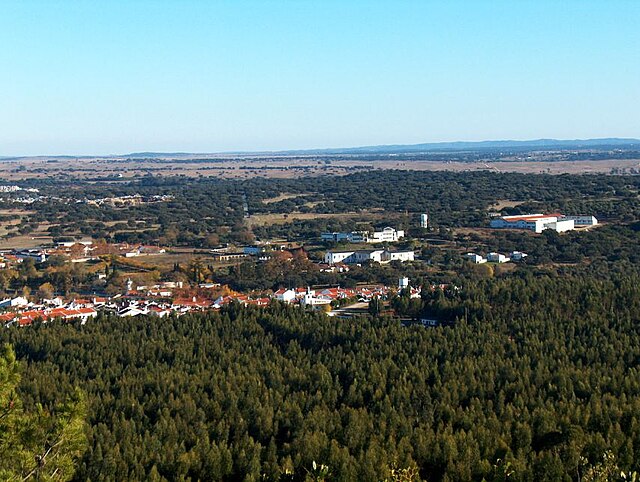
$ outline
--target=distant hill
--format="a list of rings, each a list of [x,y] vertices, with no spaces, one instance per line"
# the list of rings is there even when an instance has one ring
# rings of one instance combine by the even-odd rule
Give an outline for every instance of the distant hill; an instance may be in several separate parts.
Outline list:
[[[166,159],[207,158],[233,156],[245,156],[330,155],[401,154],[439,152],[505,150],[555,150],[588,149],[592,148],[609,149],[623,148],[628,149],[640,149],[640,139],[630,138],[601,138],[597,139],[581,139],[569,140],[547,139],[526,140],[522,141],[511,140],[464,141],[409,144],[403,144],[331,148],[306,149],[271,151],[235,151],[200,153],[178,152],[159,152],[147,151],[118,155],[76,155],[0,156],[0,161],[18,160],[32,158],[71,159],[94,158],[101,158],[105,159],[114,158],[149,159],[158,158]]]
[[[137,153],[133,153],[122,155],[117,157],[140,158],[147,158],[170,157],[184,157],[193,156],[195,153],[181,152],[141,152]]]
[[[506,149],[580,149],[602,147],[623,147],[627,148],[632,147],[640,148],[640,140],[631,138],[601,138],[599,139],[569,140],[543,139],[519,141],[511,140],[502,140],[470,142],[465,141],[430,143],[426,143],[407,145],[384,145],[347,148],[314,149],[310,150],[284,151],[286,153],[302,153],[311,154],[315,153],[332,154],[404,153],[438,151],[460,151]]]
[[[355,154],[382,154],[445,151],[461,151],[507,149],[574,149],[597,148],[640,148],[640,139],[628,138],[600,138],[598,139],[580,139],[572,140],[542,139],[518,141],[512,140],[464,141],[431,143],[386,145],[334,148],[305,149],[274,151],[238,151],[222,153],[195,153],[177,152],[173,153],[153,152],[143,152],[126,154],[118,157],[137,158],[153,158],[207,156],[216,154],[237,155],[274,155]]]

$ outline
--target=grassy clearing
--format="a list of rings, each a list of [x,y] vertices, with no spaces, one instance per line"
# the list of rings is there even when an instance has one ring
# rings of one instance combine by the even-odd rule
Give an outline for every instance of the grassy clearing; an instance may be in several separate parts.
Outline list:
[[[301,196],[300,194],[288,193],[283,193],[279,195],[274,197],[265,199],[261,201],[264,204],[271,204],[279,202],[285,200],[289,199],[293,199]]]
[[[494,203],[487,207],[487,210],[496,211],[500,211],[507,208],[515,207],[522,204],[527,201],[517,201],[503,200],[499,200],[494,202]]]
[[[33,233],[17,236],[5,239],[0,239],[0,249],[24,249],[35,248],[43,245],[44,244],[49,244],[53,242],[53,238],[50,236]]]
[[[365,214],[352,212],[350,213],[302,213],[292,212],[294,213],[282,214],[273,213],[267,214],[260,214],[252,215],[245,220],[249,226],[265,226],[290,223],[294,220],[327,219],[343,218],[341,219],[352,219],[360,221],[367,220],[376,219],[380,217],[379,215]]]

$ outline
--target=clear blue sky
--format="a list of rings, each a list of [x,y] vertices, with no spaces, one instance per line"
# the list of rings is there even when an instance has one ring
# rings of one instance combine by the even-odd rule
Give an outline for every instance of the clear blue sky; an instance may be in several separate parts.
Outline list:
[[[286,1],[0,0],[0,155],[105,154],[148,150],[201,152],[347,146],[460,140],[615,137],[640,137],[640,0],[602,0],[418,1],[296,0]]]

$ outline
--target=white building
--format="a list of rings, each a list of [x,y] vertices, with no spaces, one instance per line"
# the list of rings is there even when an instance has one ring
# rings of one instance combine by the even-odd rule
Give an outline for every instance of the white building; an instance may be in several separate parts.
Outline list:
[[[504,216],[497,219],[491,220],[490,225],[493,228],[521,229],[530,230],[540,234],[551,223],[557,222],[559,215],[529,214],[531,215],[511,216]]]
[[[399,290],[401,290],[409,287],[409,278],[407,277],[401,277],[403,278],[399,278],[398,286]]]
[[[397,230],[391,227],[387,227],[380,231],[376,231],[372,233],[365,231],[339,232],[326,232],[321,234],[321,241],[338,242],[363,243],[369,243],[396,242],[404,237],[404,230]]]
[[[316,297],[314,291],[308,288],[301,301],[301,304],[305,306],[315,306],[326,305],[331,303],[331,298],[326,296],[320,295]]]
[[[326,232],[321,234],[321,240],[324,241],[343,242],[341,241],[348,242],[352,242],[353,236],[357,232]]]
[[[532,231],[540,234],[543,230],[550,229],[560,232],[564,232],[572,230],[576,227],[573,217],[566,217],[559,214],[552,214],[548,215],[542,214],[530,214],[528,215],[506,216],[491,220],[490,225],[493,228],[504,229],[502,228],[513,229],[523,229]]]
[[[345,262],[349,262],[344,260],[346,260],[354,255],[354,251],[328,251],[324,257],[324,262],[329,265]]]
[[[414,251],[368,250],[352,250],[350,251],[328,251],[324,257],[324,262],[330,265],[338,263],[353,264],[363,263],[368,261],[380,263],[385,263],[396,260],[402,262],[414,260]]]
[[[514,261],[520,261],[524,259],[524,258],[528,256],[528,254],[521,252],[517,251],[513,251],[510,255],[511,260]]]
[[[360,263],[364,262],[369,261],[380,263],[383,261],[383,255],[385,251],[383,250],[366,250],[362,251],[355,251],[354,254],[355,259],[354,262],[356,263]]]
[[[403,230],[397,230],[391,227],[386,227],[381,231],[377,231],[373,233],[373,240],[368,242],[396,242],[405,236]]]
[[[573,220],[576,227],[577,226],[594,226],[598,224],[598,220],[593,216],[564,216],[563,219]]]
[[[403,262],[410,261],[414,261],[415,257],[415,254],[413,250],[405,250],[401,251],[386,251],[383,253],[382,260],[383,262],[398,261]]]
[[[31,258],[36,260],[36,262],[44,262],[48,259],[45,251],[38,249],[24,249],[26,250],[19,251],[14,253],[17,257],[22,259]]]
[[[496,252],[492,252],[487,255],[487,261],[492,262],[500,263],[504,263],[510,261],[510,258],[509,258],[502,254]]]
[[[288,303],[292,302],[296,297],[296,291],[292,289],[280,289],[274,293],[274,297],[278,300],[283,302]]]
[[[549,223],[545,226],[545,229],[550,229],[554,230],[559,233],[574,230],[575,228],[574,220],[570,219],[563,218],[559,218],[557,221]]]
[[[424,213],[420,215],[420,227],[423,228],[428,228],[428,214]]]
[[[348,241],[354,243],[371,243],[373,242],[369,232],[367,231],[356,231],[349,233],[350,235]]]
[[[487,260],[480,255],[479,255],[475,253],[467,253],[466,256],[468,260],[476,264],[482,264],[487,262]]]

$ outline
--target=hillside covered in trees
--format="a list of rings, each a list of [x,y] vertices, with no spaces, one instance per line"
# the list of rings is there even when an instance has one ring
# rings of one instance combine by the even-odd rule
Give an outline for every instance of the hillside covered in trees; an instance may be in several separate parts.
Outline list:
[[[75,480],[302,480],[314,474],[314,462],[328,466],[327,480],[350,481],[389,479],[393,468],[415,469],[422,479],[432,481],[506,480],[529,481],[586,480],[607,453],[621,470],[640,470],[640,351],[638,274],[610,271],[597,277],[578,272],[563,276],[530,273],[478,281],[468,280],[461,290],[429,295],[418,301],[423,312],[456,320],[452,327],[405,326],[391,318],[336,319],[277,304],[267,309],[251,309],[233,305],[222,312],[165,319],[101,319],[83,326],[53,324],[1,331],[0,341],[12,343],[25,366],[20,392],[27,407],[40,403],[51,406],[80,386],[86,392],[89,406],[89,447],[75,473]]]

